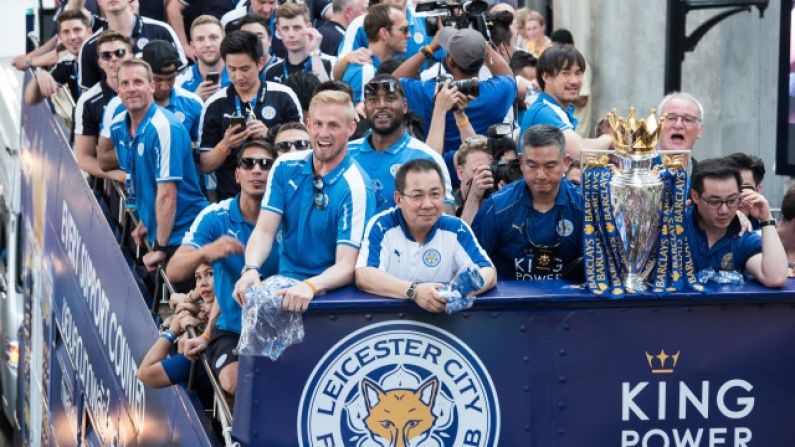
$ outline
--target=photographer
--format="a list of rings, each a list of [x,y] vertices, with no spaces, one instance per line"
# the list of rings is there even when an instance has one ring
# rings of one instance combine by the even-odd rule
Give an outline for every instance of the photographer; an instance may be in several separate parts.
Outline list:
[[[460,136],[462,141],[476,134],[465,112],[465,110],[470,100],[475,99],[462,93],[454,86],[450,87],[450,82],[448,79],[439,89],[437,93],[430,125],[427,132],[426,144],[443,156],[444,146],[444,139],[446,124],[446,119],[448,112],[452,111],[455,118],[455,123],[459,130]]]
[[[502,122],[514,101],[516,94],[516,83],[507,62],[489,46],[481,34],[473,29],[468,28],[454,31],[446,45],[447,53],[445,60],[454,81],[466,80],[478,86],[474,89],[475,97],[468,105],[465,113],[475,132],[484,134],[490,125]],[[400,78],[409,101],[409,109],[424,119],[429,128],[437,89],[437,82],[433,80],[421,81],[414,78],[421,66],[441,45],[441,36],[450,34],[451,30],[447,28],[437,33],[430,45],[425,47],[417,54],[408,59],[394,72],[394,76]],[[461,139],[452,113],[446,113],[446,120],[444,146],[444,156],[451,171],[453,154],[460,145]],[[494,76],[484,82],[477,82],[477,75],[484,63]]]

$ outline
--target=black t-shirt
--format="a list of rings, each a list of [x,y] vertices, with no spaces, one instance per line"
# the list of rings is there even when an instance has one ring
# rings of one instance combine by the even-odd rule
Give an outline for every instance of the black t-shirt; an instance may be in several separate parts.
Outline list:
[[[104,111],[107,104],[117,94],[103,81],[97,83],[88,90],[83,93],[77,101],[74,111],[74,134],[98,137]]]
[[[220,19],[228,12],[234,9],[238,3],[237,0],[177,0],[187,7],[183,12],[183,20],[186,32],[190,30],[191,25],[198,16],[208,14]]]
[[[166,21],[164,2],[163,0],[139,0],[139,15],[150,18],[155,20],[162,21]]]
[[[301,71],[311,72],[312,70],[311,56],[309,56],[298,64],[294,65],[290,63],[285,59],[273,65],[265,71],[265,79],[269,81],[281,83],[285,82],[291,74]],[[321,57],[324,68],[330,77],[334,59],[327,55],[321,53]]]
[[[74,100],[76,103],[81,94],[81,90],[78,84],[78,64],[75,59],[61,60],[51,69],[50,73],[56,82],[62,85],[67,85]]]
[[[323,53],[338,57],[338,51],[340,44],[344,38],[345,30],[343,26],[336,22],[329,20],[318,26],[317,29],[323,37],[320,48]]]
[[[233,85],[230,86],[217,92],[207,100],[202,112],[200,127],[199,146],[201,151],[212,151],[222,139],[226,130],[231,125],[230,117],[237,115],[248,116],[251,109],[251,104],[240,101]],[[287,122],[302,122],[303,119],[300,104],[294,92],[289,88],[277,83],[269,82],[262,82],[251,114],[257,119],[263,122],[268,128]],[[239,192],[239,185],[236,184],[234,176],[236,154],[239,148],[235,148],[220,167],[216,170],[217,192],[219,200],[231,197]]]
[[[133,51],[138,58],[145,45],[151,40],[159,39],[171,42],[178,51],[183,66],[187,65],[187,60],[177,37],[173,30],[168,24],[145,17],[135,16],[135,21],[131,38],[134,43]],[[82,88],[88,88],[104,78],[104,72],[99,68],[96,42],[101,31],[97,31],[83,43],[79,56],[80,65],[79,78],[79,83]],[[102,31],[108,28],[104,26]]]

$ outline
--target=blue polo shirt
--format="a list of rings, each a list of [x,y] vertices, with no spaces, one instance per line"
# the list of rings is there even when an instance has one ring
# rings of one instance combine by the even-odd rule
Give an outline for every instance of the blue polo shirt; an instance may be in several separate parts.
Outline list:
[[[155,243],[157,223],[155,207],[158,183],[176,183],[176,211],[174,224],[168,242],[169,246],[178,246],[194,219],[207,204],[206,198],[201,192],[198,175],[193,159],[190,139],[185,128],[171,112],[152,103],[132,137],[127,130],[130,124],[126,111],[116,116],[110,125],[111,139],[116,149],[121,167],[131,175],[138,205],[137,210],[139,217],[147,230],[147,239],[151,244]]]
[[[428,234],[423,244],[419,244],[412,236],[401,210],[396,207],[384,211],[373,217],[368,225],[356,267],[374,267],[398,278],[418,282],[450,282],[459,271],[472,266],[485,267],[493,267],[485,251],[481,248],[468,225],[462,219],[452,216],[442,214]]]
[[[175,87],[171,91],[168,102],[164,108],[174,114],[178,121],[188,130],[191,141],[198,141],[199,124],[201,113],[203,106],[201,99],[193,93],[179,87]],[[119,96],[115,96],[108,104],[103,115],[100,136],[110,139],[110,124],[115,117],[126,110]]]
[[[323,189],[318,192],[314,186],[313,157],[311,149],[286,154],[279,157],[270,173],[267,189],[262,202],[262,210],[281,215],[283,237],[280,256],[279,274],[300,280],[318,275],[336,262],[336,245],[346,245],[358,249],[361,243],[366,223],[373,213],[375,201],[369,178],[362,168],[348,155],[330,172],[323,176]],[[315,194],[321,194],[326,197],[327,205],[321,209],[315,205]]]
[[[574,130],[578,124],[578,121],[574,115],[575,106],[571,104],[564,110],[560,104],[550,95],[545,92],[541,92],[538,96],[535,101],[527,110],[523,115],[521,122],[520,133],[520,139],[528,128],[534,125],[543,124],[550,125],[563,131],[568,130]],[[519,151],[522,151],[520,146]]]
[[[486,135],[489,126],[503,122],[504,118],[513,105],[516,94],[516,81],[512,76],[502,75],[493,77],[479,83],[479,95],[466,107],[466,114],[473,128],[477,134]],[[402,78],[401,81],[410,110],[425,121],[426,129],[429,129],[434,107],[436,84],[434,80],[421,81],[413,78]],[[447,113],[446,118],[444,146],[444,157],[450,172],[456,172],[452,157],[461,145],[460,131],[456,125],[453,113]]]
[[[553,208],[542,213],[533,209],[532,197],[524,179],[520,179],[508,185],[485,200],[473,222],[473,229],[481,244],[494,262],[500,279],[513,280],[559,279],[566,266],[571,262],[582,256],[583,206],[583,199],[579,189],[564,178],[560,183],[560,188]],[[544,267],[542,260],[534,258],[542,254],[541,250],[533,249],[533,243],[536,247],[543,246],[558,246],[552,250],[550,262]]]
[[[708,269],[745,272],[747,260],[762,251],[762,240],[760,235],[754,232],[747,232],[741,236],[739,235],[740,229],[739,219],[735,217],[729,226],[724,236],[709,247],[706,234],[698,225],[698,214],[697,207],[691,206],[686,210],[685,225],[685,233],[688,238],[688,243],[695,266],[696,272]]]
[[[436,162],[442,169],[446,191],[445,202],[454,206],[455,201],[452,194],[451,179],[447,168],[442,157],[424,143],[412,137],[404,129],[403,136],[390,147],[382,152],[375,149],[371,146],[370,139],[372,134],[370,130],[363,138],[349,142],[349,155],[356,160],[369,176],[375,196],[376,213],[394,206],[395,176],[402,165],[414,159],[426,159]]]
[[[354,98],[354,104],[360,103],[364,97],[364,85],[373,78],[381,65],[381,61],[374,55],[372,55],[372,63],[363,65],[352,63],[347,66],[342,76],[342,80],[352,87]]]
[[[183,239],[181,244],[199,249],[226,235],[236,239],[246,246],[256,223],[246,221],[240,210],[239,195],[208,206],[198,215]],[[212,264],[214,275],[214,290],[221,312],[216,324],[216,328],[240,334],[241,329],[241,308],[233,298],[232,293],[235,285],[245,264],[244,254],[235,254],[215,260]],[[260,274],[266,277],[278,273],[280,233],[275,239],[269,256],[259,269]]]
[[[425,16],[418,16],[409,8],[406,9],[406,17],[409,28],[409,35],[407,39],[407,51],[403,54],[399,54],[401,59],[407,59],[419,52],[422,47],[429,44],[432,40],[433,36],[428,36],[425,20]],[[354,19],[350,24],[341,43],[337,54],[341,56],[362,47],[369,47],[369,41],[363,26],[365,13],[360,18]],[[444,53],[441,49],[434,54],[434,59],[440,60]]]
[[[195,93],[201,83],[205,80],[201,73],[197,64],[193,64],[186,70],[185,70],[177,77],[175,85],[192,93]],[[221,72],[220,77],[220,88],[224,88],[230,85],[231,83],[227,69],[224,67]]]

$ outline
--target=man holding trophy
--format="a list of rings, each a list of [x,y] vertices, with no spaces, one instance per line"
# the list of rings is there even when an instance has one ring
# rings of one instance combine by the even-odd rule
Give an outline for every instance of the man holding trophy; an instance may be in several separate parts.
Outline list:
[[[565,153],[565,139],[562,131],[550,125],[536,125],[528,129],[523,136],[520,162],[523,178],[511,183],[485,200],[473,222],[473,230],[481,244],[494,263],[500,279],[531,280],[562,279],[570,275],[566,273],[575,270],[582,253],[583,211],[583,200],[578,188],[563,177],[572,157]]]

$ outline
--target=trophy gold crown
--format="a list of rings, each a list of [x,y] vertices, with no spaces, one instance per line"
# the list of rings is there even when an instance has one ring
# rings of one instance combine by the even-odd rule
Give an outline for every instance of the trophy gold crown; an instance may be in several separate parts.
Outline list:
[[[656,146],[665,121],[665,114],[658,119],[655,109],[651,108],[649,116],[645,119],[637,118],[635,107],[630,107],[628,117],[619,117],[617,109],[613,109],[608,115],[608,121],[614,137],[616,149],[618,153],[626,155],[647,155],[656,153]]]

